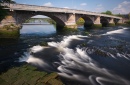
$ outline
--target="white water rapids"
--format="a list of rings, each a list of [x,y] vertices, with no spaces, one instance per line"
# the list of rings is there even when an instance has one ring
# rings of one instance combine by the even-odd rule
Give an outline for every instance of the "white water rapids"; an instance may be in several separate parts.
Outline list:
[[[25,61],[32,64],[33,64],[42,68],[48,71],[55,71],[61,76],[65,77],[69,79],[75,80],[81,82],[82,82],[86,85],[130,85],[130,81],[120,76],[113,72],[115,71],[108,70],[107,68],[102,67],[99,63],[92,59],[90,55],[88,54],[92,54],[95,50],[95,49],[84,48],[78,47],[78,46],[73,49],[70,47],[70,43],[71,45],[73,41],[77,41],[74,43],[79,43],[84,40],[90,38],[87,36],[77,35],[73,35],[71,36],[65,36],[61,42],[48,42],[48,46],[40,46],[38,45],[31,48],[30,48],[29,52],[25,52],[25,55],[18,60],[22,61],[20,62]],[[113,59],[118,59],[119,56],[128,60],[130,59],[130,55],[128,54],[124,55],[119,53],[117,53],[117,56],[114,55],[110,53],[106,53],[107,55]],[[124,29],[122,29],[115,31],[111,32],[107,32],[106,34],[110,34],[112,33],[119,32],[119,33]],[[87,42],[90,43],[94,42],[91,40]]]

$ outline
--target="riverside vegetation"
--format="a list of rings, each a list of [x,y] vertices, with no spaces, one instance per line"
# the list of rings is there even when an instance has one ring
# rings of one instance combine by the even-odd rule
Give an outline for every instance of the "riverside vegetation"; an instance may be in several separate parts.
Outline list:
[[[0,85],[64,85],[59,78],[57,73],[49,73],[41,71],[38,71],[37,68],[34,67],[28,64],[24,64],[26,65],[23,65],[19,67],[14,67],[10,69],[6,72],[2,73],[0,76]]]
[[[10,38],[13,39],[17,39],[20,35],[20,29],[21,27],[17,25],[11,24],[7,25],[5,25],[1,27],[0,28],[0,38],[5,38],[6,39]]]

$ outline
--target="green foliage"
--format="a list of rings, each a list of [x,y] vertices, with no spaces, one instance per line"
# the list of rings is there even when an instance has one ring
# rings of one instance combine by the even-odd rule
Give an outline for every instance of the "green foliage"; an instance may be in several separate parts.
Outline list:
[[[109,23],[108,26],[113,27],[111,26],[115,26],[115,23]]]
[[[19,32],[20,27],[13,24],[9,24],[11,25],[6,25],[1,28],[0,29],[0,38],[9,38],[13,39],[11,38],[15,39],[19,37],[20,36],[20,32],[19,34],[20,30]]]
[[[130,25],[130,20],[128,21],[125,22],[125,23]]]
[[[112,15],[112,12],[110,11],[106,11],[106,14],[111,15]]]
[[[109,11],[103,12],[102,13],[102,14],[113,15],[112,12],[108,10]]]
[[[117,23],[116,26],[130,26],[129,24],[123,23]]]
[[[115,14],[115,16],[122,17],[124,16],[120,14]]]
[[[14,67],[8,70],[8,71],[1,74],[0,75],[0,85],[63,85],[63,84],[58,77],[58,74],[56,73],[49,73],[42,71],[38,71],[37,68],[34,67],[30,65],[27,64],[19,67]]]
[[[3,38],[7,39],[5,38],[17,39],[20,35],[19,30],[7,31],[9,30],[0,30],[0,38]]]
[[[9,25],[5,25],[1,28],[0,29],[3,30],[15,30],[20,29],[20,26],[14,25],[15,24],[11,24]]]
[[[79,18],[77,22],[75,23],[78,25],[83,25],[85,22],[83,18]]]
[[[102,26],[102,24],[95,24],[91,27],[94,28],[101,28]]]
[[[77,32],[78,30],[74,28],[68,28],[66,27],[62,29],[62,31],[68,33]]]

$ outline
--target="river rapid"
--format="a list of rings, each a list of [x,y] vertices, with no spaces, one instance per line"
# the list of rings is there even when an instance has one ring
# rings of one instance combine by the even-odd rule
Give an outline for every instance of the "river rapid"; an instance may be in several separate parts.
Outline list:
[[[67,85],[130,85],[130,27],[124,27],[120,26],[116,27],[105,27],[101,29],[93,29],[86,32],[82,27],[79,27],[77,32],[72,33],[68,34],[61,34],[57,33],[55,28],[51,25],[47,25],[41,26],[43,25],[34,26],[24,25],[22,29],[21,30],[21,34],[20,38],[17,42],[16,44],[5,46],[1,46],[0,51],[1,52],[3,51],[1,50],[7,51],[8,47],[10,50],[15,49],[17,50],[14,50],[9,53],[1,54],[1,68],[9,67],[3,64],[9,63],[7,64],[14,65],[22,62],[26,62],[31,64],[39,68],[40,70],[50,72],[56,72],[63,78],[63,82]],[[41,42],[45,42],[49,45],[47,46],[40,46]]]

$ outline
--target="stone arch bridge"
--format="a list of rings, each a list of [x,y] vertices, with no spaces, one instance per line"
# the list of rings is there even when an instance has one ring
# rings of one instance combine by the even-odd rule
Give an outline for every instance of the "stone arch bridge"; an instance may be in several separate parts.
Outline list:
[[[75,28],[76,26],[76,21],[80,18],[82,17],[85,21],[84,26],[94,26],[96,25],[101,26],[105,24],[110,24],[123,23],[123,19],[120,17],[113,16],[104,14],[102,14],[94,12],[87,11],[81,10],[72,9],[62,8],[51,7],[41,6],[32,5],[22,4],[13,4],[3,3],[0,5],[4,6],[4,9],[10,10],[9,13],[10,17],[11,15],[13,19],[14,20],[9,22],[12,23],[13,23],[21,25],[23,23],[28,19],[32,17],[32,16],[39,15],[44,15],[49,17],[54,20],[57,24],[56,26],[58,27],[58,26],[62,27],[67,26],[65,27]]]

